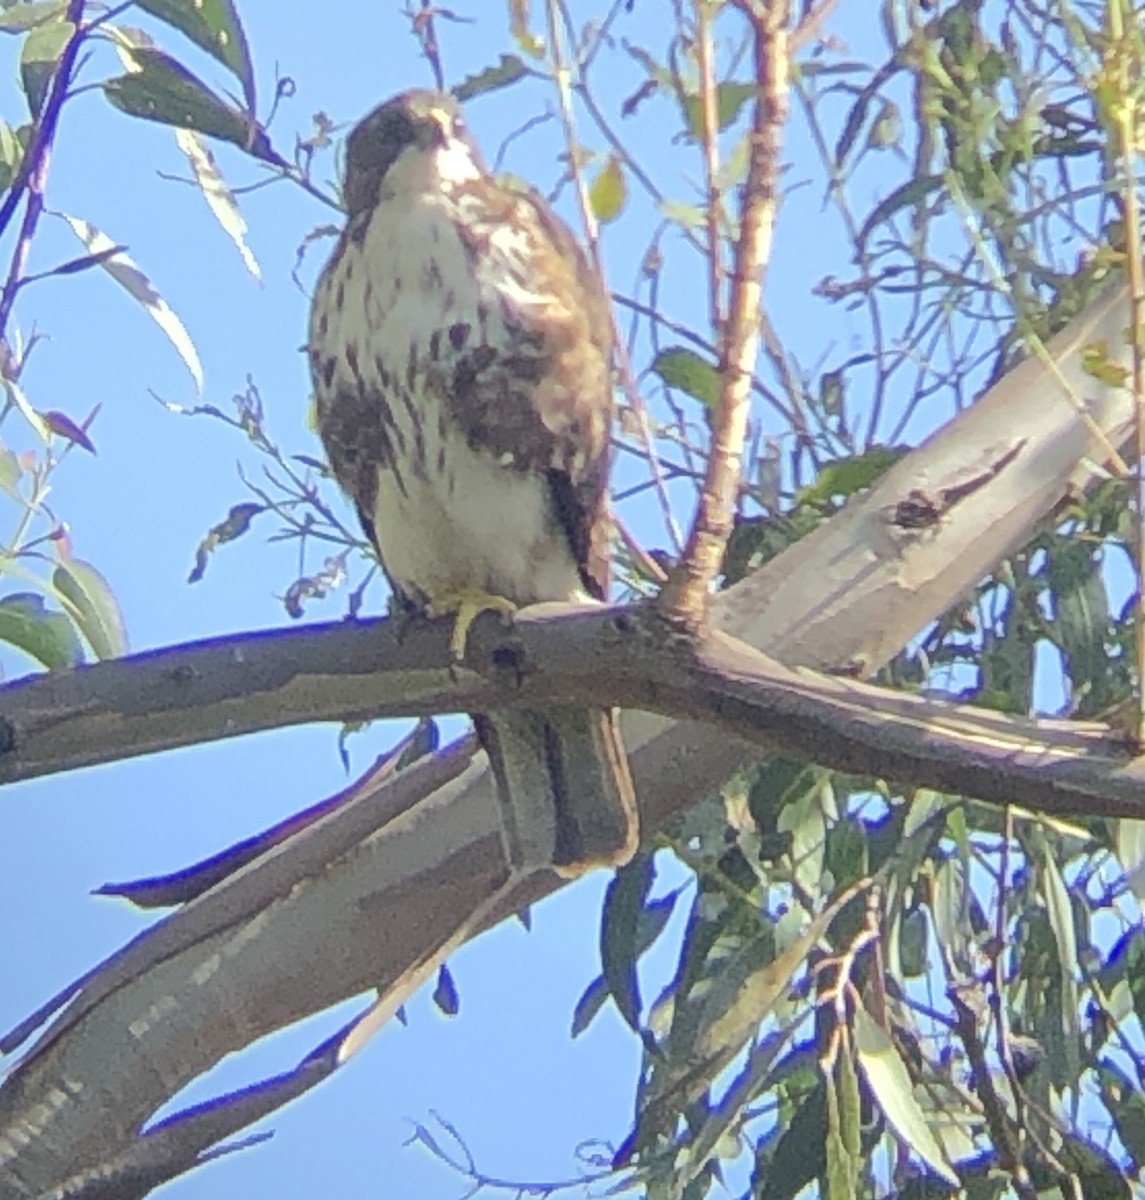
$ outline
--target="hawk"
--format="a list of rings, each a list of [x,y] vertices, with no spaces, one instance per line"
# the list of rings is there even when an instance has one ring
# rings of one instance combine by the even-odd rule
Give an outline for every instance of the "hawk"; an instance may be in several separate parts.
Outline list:
[[[451,96],[415,89],[387,101],[364,118],[347,137],[343,196],[348,221],[314,292],[308,344],[320,434],[336,479],[351,498],[399,602],[410,612],[455,616],[453,654],[462,657],[468,624],[485,607],[505,611],[543,601],[603,601],[608,590],[608,464],[613,405],[610,372],[611,325],[607,297],[571,232],[536,192],[496,179],[486,167]],[[614,711],[565,706],[472,715],[494,773],[511,862],[532,866],[548,864],[571,876],[596,864],[621,865],[637,848],[636,804]]]

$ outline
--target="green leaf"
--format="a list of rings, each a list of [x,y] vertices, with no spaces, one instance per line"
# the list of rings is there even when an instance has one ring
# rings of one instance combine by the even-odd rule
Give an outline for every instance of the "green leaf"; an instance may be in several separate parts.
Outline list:
[[[1071,538],[1054,543],[1049,551],[1044,577],[1052,593],[1055,618],[1052,633],[1063,654],[1066,670],[1072,683],[1072,694],[1080,698],[1076,714],[1083,718],[1104,711],[1120,698],[1110,671],[1107,640],[1111,622],[1107,592],[1101,565],[1104,557],[1100,549],[1083,540]]]
[[[778,1137],[771,1154],[766,1159],[761,1155],[758,1161],[751,1194],[762,1200],[792,1200],[814,1179],[822,1173],[826,1166],[827,1100],[827,1085],[821,1081],[812,1093],[802,1098],[788,1126]]]
[[[615,220],[624,207],[627,195],[627,188],[622,166],[616,155],[610,155],[605,165],[596,176],[589,189],[589,206],[598,223],[603,225]]]
[[[136,0],[137,6],[178,30],[232,71],[242,85],[244,98],[250,113],[256,110],[256,100],[254,74],[246,35],[232,0]]]
[[[717,369],[694,351],[677,346],[661,350],[652,362],[650,370],[662,380],[666,386],[682,390],[713,411],[718,404],[720,392],[720,377]]]
[[[0,599],[0,640],[19,649],[50,670],[73,666],[83,662],[83,651],[72,623],[65,614],[48,610],[42,597],[33,593],[14,593]]]
[[[5,446],[0,445],[0,489],[21,504],[25,503],[18,491],[20,481],[24,472],[17,455]]]
[[[682,888],[677,888],[668,894],[644,905],[639,914],[636,935],[635,955],[636,961],[647,951],[660,935],[673,911]],[[570,1036],[575,1038],[584,1031],[607,1002],[611,995],[607,981],[602,974],[589,984],[575,1006]]]
[[[42,413],[42,417],[51,433],[75,444],[80,446],[92,454],[96,453],[95,447],[85,430],[65,414],[57,410],[49,410]]]
[[[47,423],[42,416],[31,404],[15,380],[4,378],[2,382],[4,388],[13,404],[25,418],[41,440],[46,444],[49,440],[51,432]]]
[[[24,148],[15,130],[5,122],[0,121],[0,191],[7,190],[15,177],[24,156]]]
[[[433,993],[433,1002],[444,1015],[451,1016],[457,1015],[460,1006],[458,993],[455,982],[447,967],[444,963],[439,969],[438,980]]]
[[[779,815],[777,826],[778,833],[790,836],[790,855],[794,879],[808,897],[814,899],[818,897],[823,881],[823,865],[825,853],[826,829],[822,789],[831,787],[829,779],[824,778],[818,786],[807,789],[803,794],[785,805]]]
[[[1139,1088],[1121,1069],[1115,1062],[1105,1059],[1097,1070],[1103,1101],[1114,1118],[1119,1137],[1132,1157],[1136,1170],[1145,1162],[1145,1098],[1141,1094]]]
[[[842,1114],[843,1102],[839,1081],[832,1080],[827,1089],[827,1126],[824,1177],[824,1200],[856,1200],[855,1183],[861,1172],[862,1162],[853,1160],[846,1143],[845,1131],[847,1123]],[[839,1068],[845,1063],[852,1068],[851,1082],[854,1082],[853,1068],[848,1055],[840,1055]]]
[[[201,392],[203,382],[202,369],[196,350],[181,321],[156,291],[148,278],[127,254],[119,250],[111,240],[98,229],[84,220],[61,214],[75,234],[104,269],[141,304],[170,340],[192,375],[197,393]]]
[[[68,603],[76,625],[98,658],[102,660],[122,656],[129,651],[122,614],[112,591],[104,577],[91,564],[76,558],[70,558],[58,566],[53,574],[53,584],[56,590]]]
[[[875,447],[860,455],[837,460],[825,466],[812,484],[800,489],[796,495],[796,504],[826,505],[838,498],[848,498],[868,487],[902,457],[905,450],[893,447]]]
[[[658,203],[658,209],[665,219],[675,223],[686,229],[700,229],[704,227],[706,216],[706,211],[702,206],[666,200]]]
[[[916,1154],[939,1176],[954,1187],[960,1187],[959,1178],[947,1161],[940,1145],[935,1137],[915,1096],[908,1071],[890,1037],[867,1013],[861,1006],[856,1006],[853,1018],[854,1042],[861,1070],[875,1100],[900,1142]]]
[[[59,19],[46,21],[32,28],[25,39],[21,51],[20,63],[21,81],[32,115],[38,118],[46,99],[49,85],[59,58],[75,31],[75,26],[69,22]]]
[[[864,124],[871,104],[877,93],[877,88],[873,85],[868,85],[860,91],[847,115],[836,143],[834,162],[840,166],[844,163]]]
[[[640,1033],[640,1001],[639,986],[635,968],[638,955],[638,932],[641,914],[644,909],[654,876],[654,863],[651,855],[642,853],[617,871],[607,890],[603,908],[601,930],[601,955],[604,979],[622,1017],[635,1032]]]
[[[586,1030],[607,1002],[611,994],[603,975],[594,978],[579,998],[575,1007],[571,1027],[570,1036],[574,1039]]]
[[[452,90],[454,95],[460,102],[465,102],[478,95],[510,86],[530,73],[523,60],[518,55],[502,54],[498,64],[486,68],[476,74],[467,77]]]
[[[719,84],[717,88],[717,118],[719,131],[726,129],[737,119],[744,105],[755,96],[757,90],[755,84],[730,81]],[[690,136],[698,140],[702,135],[702,103],[699,94],[683,96],[684,116]]]
[[[169,55],[151,47],[132,47],[129,52],[138,69],[106,81],[102,85],[105,95],[112,104],[130,115],[175,127],[188,129],[235,144],[256,158],[270,162],[279,162],[264,130],[252,119],[227,103]]]
[[[187,158],[197,185],[219,225],[236,246],[249,273],[256,279],[261,279],[259,266],[245,240],[247,226],[233,194],[226,184],[210,150],[201,136],[192,130],[175,129],[176,142]]]
[[[32,0],[32,2],[16,4],[6,8],[0,14],[0,33],[22,33],[61,17],[67,8],[67,0]]]
[[[943,177],[938,175],[915,176],[897,189],[872,209],[856,239],[858,246],[863,247],[871,233],[875,228],[903,208],[921,205],[931,194],[943,186]]]

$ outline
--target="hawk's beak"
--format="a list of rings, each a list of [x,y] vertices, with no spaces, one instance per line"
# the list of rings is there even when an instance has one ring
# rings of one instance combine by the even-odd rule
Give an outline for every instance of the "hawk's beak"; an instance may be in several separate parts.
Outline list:
[[[447,109],[430,107],[422,113],[423,120],[418,123],[418,141],[422,148],[429,149],[445,145],[451,136],[453,124],[453,117]]]

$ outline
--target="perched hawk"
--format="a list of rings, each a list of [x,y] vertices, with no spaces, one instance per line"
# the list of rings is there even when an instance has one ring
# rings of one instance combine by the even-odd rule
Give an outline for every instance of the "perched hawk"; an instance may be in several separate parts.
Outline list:
[[[483,607],[504,611],[541,601],[604,600],[608,582],[606,490],[612,406],[609,360],[611,329],[606,297],[570,231],[536,193],[497,181],[486,168],[450,96],[417,89],[390,99],[361,121],[348,137],[343,195],[349,221],[315,291],[308,344],[321,434],[334,474],[353,501],[397,597],[412,611],[456,615],[454,651],[462,654],[468,624]],[[628,860],[637,845],[636,807],[614,711],[563,707],[473,715],[494,770],[510,854],[520,864],[550,863],[567,874]]]

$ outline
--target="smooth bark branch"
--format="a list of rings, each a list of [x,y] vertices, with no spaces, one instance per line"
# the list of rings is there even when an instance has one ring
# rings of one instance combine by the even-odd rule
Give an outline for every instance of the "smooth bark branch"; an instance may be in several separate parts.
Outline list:
[[[27,776],[291,723],[348,720],[581,701],[649,711],[679,720],[708,722],[765,750],[782,751],[835,769],[1067,814],[1145,816],[1145,797],[1127,747],[1103,725],[1062,721],[1029,721],[803,670],[795,671],[721,632],[682,633],[647,608],[582,609],[548,604],[521,613],[509,634],[490,616],[470,636],[470,658],[486,663],[487,676],[448,670],[448,630],[427,627],[398,641],[389,621],[359,622],[219,639],[9,685],[0,692],[10,749],[0,759],[0,771]]]
[[[70,1003],[0,1086],[0,1197],[49,1195],[82,1172],[117,1179],[138,1152],[141,1126],[182,1086],[263,1035],[368,989],[391,1004],[425,972],[480,911],[491,922],[562,885],[552,873],[539,873],[509,888],[491,782],[482,757],[465,744],[450,748],[328,814],[173,913],[73,986]],[[870,493],[713,603],[712,624],[790,666],[869,674],[1028,540],[1040,522],[1098,477],[1106,451],[1044,366],[1031,358],[879,480]],[[760,755],[759,747],[719,727],[633,713],[624,730],[646,830],[658,829]],[[1133,433],[1133,401],[1127,390],[1103,387],[1081,366],[1086,347],[1101,343],[1127,362],[1128,299],[1123,287],[1094,302],[1048,349],[1107,441],[1123,446]],[[240,719],[244,684],[267,712],[290,703],[300,717],[334,663],[362,642],[352,629],[331,632],[328,663],[301,685],[291,662],[270,652],[275,645],[301,653],[307,642],[268,639],[249,679],[229,668],[195,683],[220,690],[211,736],[227,736],[226,721]],[[1011,769],[1047,778],[1065,806],[1077,772],[1106,776],[1097,788],[1119,806],[1140,793],[1139,764],[1118,760],[1090,726],[1074,730],[1076,761],[1063,741],[1053,754],[1006,741],[985,750]],[[799,675],[786,719],[793,725],[848,705],[855,748],[889,727],[838,680],[815,680],[823,695],[807,710]],[[757,693],[715,661],[729,721],[736,727]],[[64,756],[85,715],[76,711],[52,728],[48,691],[38,691],[38,720]],[[938,726],[914,731],[930,763],[939,761],[930,738],[962,752],[964,731]],[[576,634],[578,618],[535,631],[542,657]],[[977,758],[982,778],[963,776],[955,754],[946,769],[951,790],[987,789],[985,758]],[[292,1093],[342,1060],[331,1053],[298,1068],[310,1072],[282,1090]],[[156,684],[136,665],[141,693],[130,716],[143,722]],[[9,702],[32,694],[32,683],[0,690],[0,709],[19,739]],[[880,706],[905,718],[919,710],[880,693]],[[75,701],[80,671],[50,683]],[[187,713],[157,713],[173,729]],[[480,640],[499,631],[485,623],[474,633]],[[905,520],[931,512],[932,524]],[[16,787],[0,803],[21,802]]]

